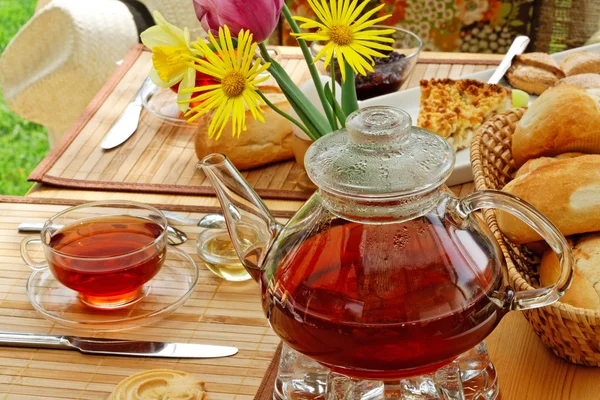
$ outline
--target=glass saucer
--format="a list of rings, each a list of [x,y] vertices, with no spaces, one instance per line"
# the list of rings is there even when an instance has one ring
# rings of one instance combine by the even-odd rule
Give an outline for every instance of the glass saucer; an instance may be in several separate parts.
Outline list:
[[[180,127],[195,128],[199,125],[197,122],[188,123],[179,108],[177,102],[177,94],[168,88],[160,88],[149,81],[142,93],[142,105],[149,113],[163,122]]]
[[[197,265],[191,257],[182,251],[169,247],[167,253],[165,262],[157,275],[148,283],[144,287],[146,295],[132,306],[120,309],[106,310],[97,309],[86,306],[80,299],[78,293],[60,284],[54,277],[48,268],[34,271],[27,282],[27,293],[30,301],[37,311],[49,320],[66,327],[80,329],[98,331],[118,331],[131,329],[157,322],[170,314],[183,304],[193,291],[197,283],[199,271]]]

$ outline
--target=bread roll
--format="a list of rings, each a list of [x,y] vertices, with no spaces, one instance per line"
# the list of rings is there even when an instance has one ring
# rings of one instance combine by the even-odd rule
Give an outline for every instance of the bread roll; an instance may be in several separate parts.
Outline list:
[[[585,51],[577,51],[566,55],[560,63],[560,68],[562,69],[566,76],[569,76],[587,73],[593,73],[600,74],[600,54],[593,53]]]
[[[252,116],[250,111],[246,109],[246,121],[247,131],[241,133],[239,138],[228,137],[227,132],[231,132],[231,121],[226,125],[222,137],[218,140],[208,138],[208,128],[213,113],[208,113],[198,119],[199,125],[196,132],[195,149],[197,157],[201,160],[207,155],[213,153],[224,153],[238,169],[244,170],[257,167],[276,162],[290,159],[294,157],[292,149],[292,139],[293,135],[291,123],[286,119],[278,114],[266,105],[260,106],[264,112],[265,123],[255,120]],[[272,103],[285,112],[290,111],[290,105],[280,90],[275,87],[264,86],[259,89]]]
[[[556,84],[557,86],[563,84],[569,84],[577,86],[585,89],[596,88],[600,88],[600,74],[586,73],[587,74],[582,74],[570,76],[559,80]]]
[[[515,178],[530,172],[535,169],[539,167],[559,160],[576,157],[583,155],[585,153],[577,153],[567,153],[561,154],[555,157],[542,157],[530,160],[525,163],[516,173]]]
[[[598,310],[600,310],[600,233],[594,233],[581,236],[572,249],[575,263],[573,281],[570,288],[560,301],[576,307]],[[548,251],[543,256],[540,267],[540,283],[544,286],[548,286],[557,281],[560,274],[560,269],[558,259],[554,252]]]
[[[510,84],[514,87],[532,94],[540,94],[556,84],[559,79],[564,77],[564,74],[554,59],[549,54],[536,52],[516,56],[506,76]]]
[[[539,167],[526,174],[522,175],[508,183],[502,190],[517,196],[530,203],[552,221],[565,236],[569,235],[596,231],[600,230],[600,155],[584,155],[579,157],[558,160]],[[497,215],[498,225],[502,232],[514,243],[526,243],[541,240],[540,236],[520,220],[505,212],[498,211]]]
[[[551,248],[550,247],[547,242],[543,241],[535,241],[537,242],[533,242],[527,243],[527,247],[528,247],[530,251],[539,256],[541,256],[547,251]]]
[[[515,56],[515,63],[520,63],[524,65],[527,65],[542,69],[551,72],[559,77],[564,77],[565,75],[553,57],[546,53],[540,52],[533,52],[531,53],[527,53]]]
[[[545,91],[528,109],[518,123],[512,138],[512,156],[518,168],[530,159],[546,156],[553,156],[568,152],[600,153],[600,89],[584,89],[571,85],[561,85]]]

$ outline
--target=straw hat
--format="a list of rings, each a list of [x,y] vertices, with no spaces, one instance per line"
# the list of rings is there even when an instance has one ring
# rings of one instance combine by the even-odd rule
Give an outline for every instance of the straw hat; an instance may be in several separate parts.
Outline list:
[[[92,99],[132,46],[138,42],[138,33],[132,15],[124,4],[116,0],[54,0],[35,15],[17,34],[6,48],[0,60],[0,83],[7,105],[18,115],[47,127],[56,137],[50,138],[52,143],[65,132]]]
[[[192,0],[138,0],[146,6],[151,14],[155,11],[159,11],[167,21],[181,28],[187,27],[192,31],[201,29],[201,25],[198,19],[197,19]]]

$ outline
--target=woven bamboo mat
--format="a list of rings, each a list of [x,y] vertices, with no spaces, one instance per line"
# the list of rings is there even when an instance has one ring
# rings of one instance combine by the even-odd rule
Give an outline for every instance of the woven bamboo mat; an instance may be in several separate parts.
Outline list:
[[[99,146],[101,140],[135,95],[148,73],[151,63],[151,55],[137,45],[57,147],[48,155],[30,176],[29,180],[66,188],[101,190],[132,191],[136,192],[211,195],[212,188],[202,172],[195,167],[198,162],[194,149],[195,127],[178,127],[163,122],[143,109],[138,131],[126,142],[114,150],[104,151]],[[262,197],[267,198],[294,200],[306,199],[311,194],[297,184],[297,179],[302,170],[293,160],[245,172],[245,177]],[[416,66],[412,77],[405,83],[404,88],[417,86],[420,79],[451,77],[452,78],[486,69],[499,62],[493,59],[468,59],[449,55],[447,59],[422,58]],[[282,54],[279,61],[298,85],[309,79],[309,74],[302,58],[296,54]]]
[[[40,199],[13,199],[6,197],[0,199],[0,309],[1,331],[65,334],[131,339],[169,341],[232,345],[240,349],[238,354],[229,358],[196,360],[146,359],[123,357],[84,356],[78,352],[0,347],[0,395],[1,400],[54,400],[61,399],[104,400],[120,380],[130,375],[147,369],[166,368],[183,370],[205,381],[210,400],[224,399],[249,400],[253,398],[276,350],[279,340],[270,329],[261,309],[258,285],[252,281],[237,283],[227,282],[215,276],[200,262],[195,250],[195,240],[200,228],[180,226],[188,234],[189,240],[179,248],[191,255],[198,264],[200,271],[199,283],[191,297],[174,313],[156,324],[120,333],[91,334],[87,331],[67,329],[46,320],[35,311],[28,300],[25,289],[26,282],[31,272],[20,257],[19,243],[27,235],[16,233],[19,222],[41,222],[65,208],[65,205],[41,204]],[[186,217],[201,218],[203,214],[196,212],[181,212]]]

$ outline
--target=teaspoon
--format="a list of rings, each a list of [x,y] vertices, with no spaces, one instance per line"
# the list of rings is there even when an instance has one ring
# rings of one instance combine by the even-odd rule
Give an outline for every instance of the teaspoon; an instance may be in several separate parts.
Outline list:
[[[175,221],[184,224],[191,225],[195,225],[202,228],[213,229],[225,229],[227,228],[224,216],[218,213],[214,213],[208,214],[198,221],[182,216],[177,213],[166,211],[161,211],[166,218],[171,222]]]

